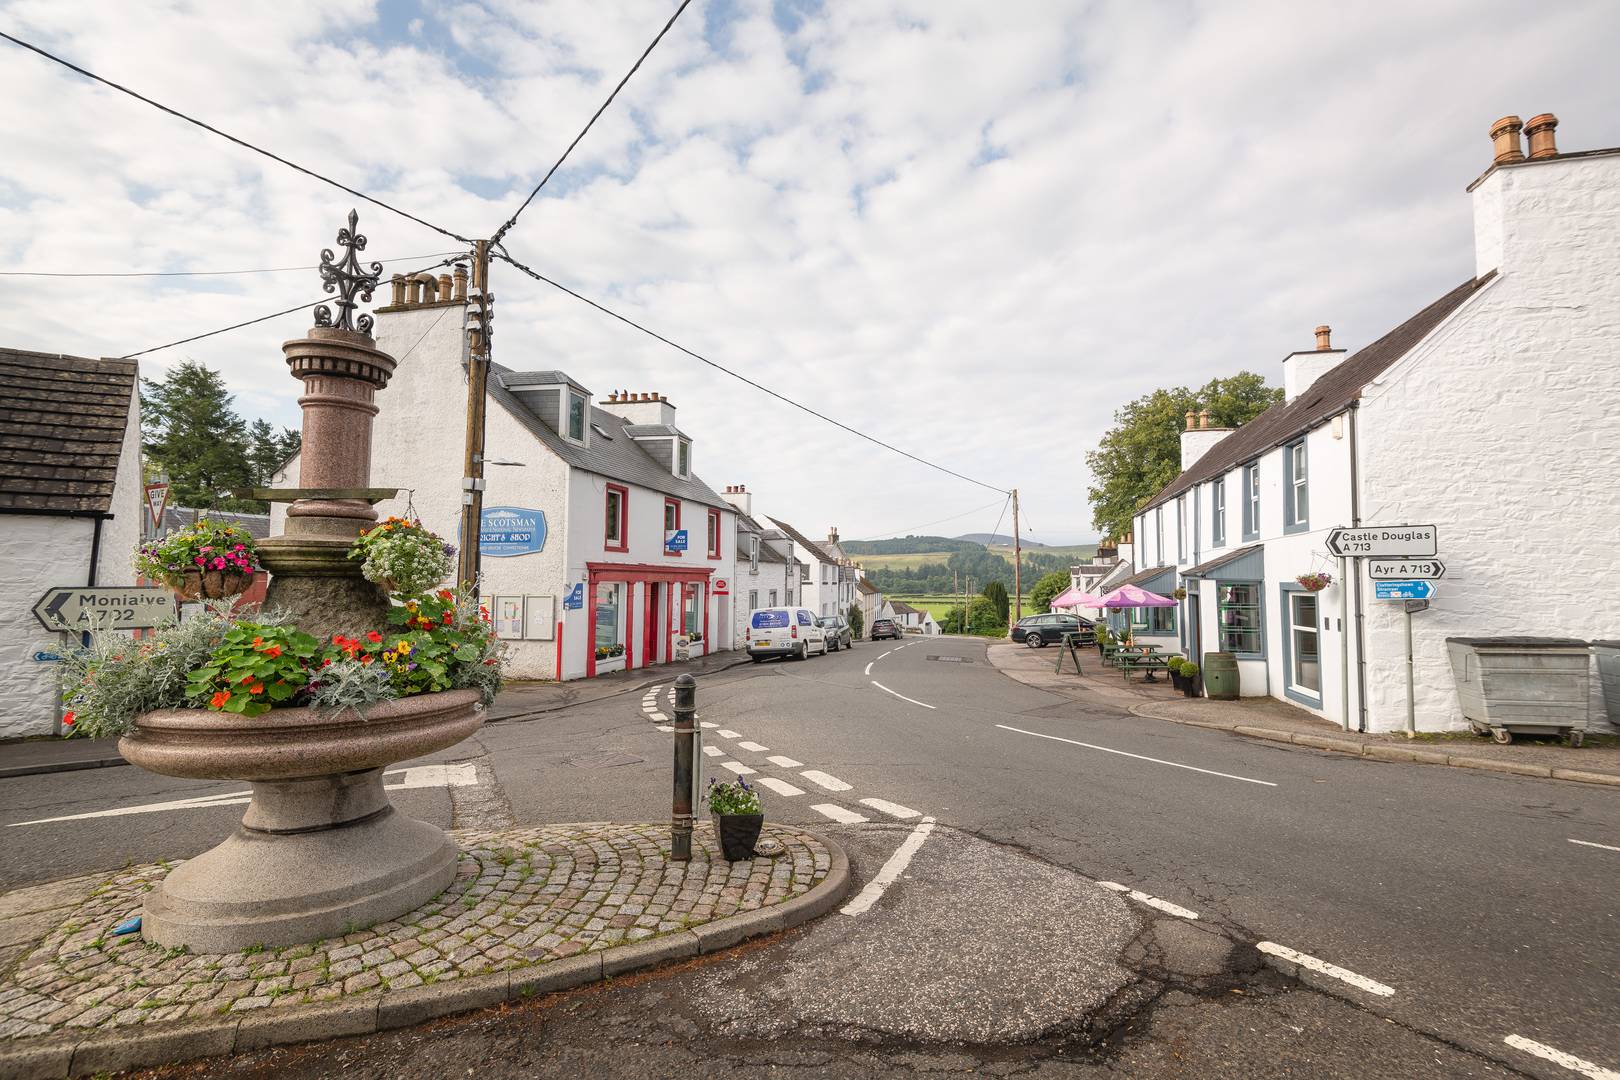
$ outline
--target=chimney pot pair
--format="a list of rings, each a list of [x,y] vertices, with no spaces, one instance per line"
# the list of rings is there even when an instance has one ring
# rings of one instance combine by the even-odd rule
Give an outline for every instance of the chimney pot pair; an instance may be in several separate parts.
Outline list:
[[[1557,156],[1555,132],[1558,122],[1555,114],[1545,113],[1534,117],[1525,125],[1517,115],[1504,116],[1491,126],[1490,133],[1493,144],[1493,163],[1498,165],[1522,162],[1526,159],[1520,138],[1521,130],[1529,137],[1529,160],[1539,160]]]

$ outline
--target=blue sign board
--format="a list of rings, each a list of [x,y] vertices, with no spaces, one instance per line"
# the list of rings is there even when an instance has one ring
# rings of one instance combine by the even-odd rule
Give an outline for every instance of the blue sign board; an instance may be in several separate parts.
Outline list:
[[[672,552],[688,550],[688,530],[682,529],[673,531],[666,531],[665,537],[665,549]]]
[[[63,661],[64,657],[58,653],[41,650],[33,653],[33,660],[41,663],[59,662]]]
[[[547,535],[546,519],[543,511],[516,507],[492,507],[483,509],[478,547],[482,556],[502,557],[525,555],[543,550]]]
[[[1436,590],[1433,580],[1401,580],[1383,581],[1373,581],[1375,599],[1389,600],[1428,599],[1434,596]]]
[[[584,583],[576,583],[564,597],[563,604],[564,608],[570,610],[577,610],[583,608]]]

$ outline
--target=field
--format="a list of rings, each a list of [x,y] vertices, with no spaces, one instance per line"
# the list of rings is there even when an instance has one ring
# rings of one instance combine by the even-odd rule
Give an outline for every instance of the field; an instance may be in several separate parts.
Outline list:
[[[1028,547],[1024,549],[1025,554],[1054,555],[1073,559],[1077,561],[1088,560],[1096,553],[1097,544],[1047,547]],[[1013,554],[1011,545],[990,545],[988,550],[1011,561]]]
[[[882,554],[864,554],[850,556],[853,560],[867,570],[872,571],[882,568],[895,569],[915,569],[929,563],[944,565],[950,555],[949,551],[930,553]]]
[[[941,594],[927,594],[918,596],[890,595],[888,599],[901,601],[915,608],[929,612],[939,622],[953,606],[959,606],[962,598]],[[1027,594],[1024,599],[1024,610],[1027,614],[1033,611]]]

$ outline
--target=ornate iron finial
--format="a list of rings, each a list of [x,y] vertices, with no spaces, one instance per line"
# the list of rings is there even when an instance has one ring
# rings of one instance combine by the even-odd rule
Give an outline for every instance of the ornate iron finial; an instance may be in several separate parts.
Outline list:
[[[383,263],[372,262],[366,274],[356,255],[365,249],[368,240],[357,232],[358,215],[355,209],[350,210],[347,227],[337,231],[337,243],[346,250],[343,259],[336,262],[333,250],[323,249],[319,270],[327,293],[339,293],[337,322],[333,322],[331,309],[323,303],[315,308],[315,325],[323,327],[332,327],[370,334],[374,319],[368,314],[362,314],[356,323],[352,318],[358,293],[361,302],[369,302],[383,270]]]

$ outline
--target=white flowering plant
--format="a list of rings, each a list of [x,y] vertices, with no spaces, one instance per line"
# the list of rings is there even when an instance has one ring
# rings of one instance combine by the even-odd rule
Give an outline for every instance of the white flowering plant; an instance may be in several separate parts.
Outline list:
[[[350,558],[363,560],[363,575],[393,594],[419,595],[429,593],[451,574],[456,548],[423,526],[420,520],[392,517],[362,533],[349,552]]]

